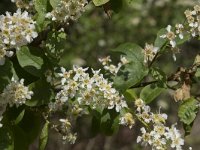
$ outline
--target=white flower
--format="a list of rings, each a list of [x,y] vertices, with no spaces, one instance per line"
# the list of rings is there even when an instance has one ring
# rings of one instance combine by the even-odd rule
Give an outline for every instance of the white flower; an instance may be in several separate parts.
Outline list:
[[[5,43],[7,46],[7,48],[18,48],[29,43],[33,41],[33,39],[37,37],[38,34],[37,33],[35,28],[35,24],[36,22],[32,20],[31,16],[29,15],[27,11],[22,12],[21,9],[18,9],[17,12],[12,15],[8,12],[6,12],[6,15],[1,15],[0,18],[0,36],[4,45]]]
[[[183,39],[184,38],[183,33],[184,28],[183,24],[177,24],[175,25],[176,29],[176,34],[178,34],[180,39]]]
[[[68,78],[69,79],[72,72],[70,70],[68,73],[64,67],[61,67],[61,72],[63,73],[58,73],[58,74],[61,78],[62,76],[61,83],[63,86],[66,82]]]
[[[13,77],[11,83],[7,85],[5,89],[4,89],[2,94],[0,96],[0,103],[6,105],[4,104],[9,104],[11,106],[15,105],[18,106],[24,104],[26,101],[27,100],[31,99],[31,97],[33,94],[33,92],[31,91],[29,91],[28,87],[24,86],[24,79],[19,80],[21,81],[14,80],[14,79]]]
[[[147,63],[148,61],[152,61],[153,59],[157,53],[159,48],[158,47],[154,47],[153,44],[147,44],[146,42],[145,47],[143,50],[144,56],[144,63]]]
[[[137,111],[140,112],[141,112],[141,110],[145,105],[144,101],[143,100],[139,98],[140,99],[136,99],[135,102],[135,106],[137,107]]]
[[[170,41],[170,45],[172,46],[173,49],[176,45],[175,38],[176,37],[175,33],[171,31],[172,26],[170,25],[168,25],[166,29],[167,31],[167,33],[163,35],[159,36],[162,38],[166,38]]]
[[[127,57],[121,56],[120,61],[122,62],[120,62],[116,65],[112,64],[112,59],[111,61],[110,56],[108,56],[104,58],[100,58],[99,61],[103,66],[103,67],[106,71],[110,71],[108,72],[114,75],[116,75],[119,71],[122,66],[127,64],[128,63],[130,62],[125,58]]]
[[[140,130],[142,134],[142,135],[137,137],[137,143],[141,142],[142,144],[142,145],[146,146],[147,144],[151,144],[152,142],[150,134],[147,132],[146,131],[146,130],[143,126]]]
[[[77,133],[74,134],[70,133],[66,136],[65,136],[67,141],[71,144],[74,144],[77,138]],[[65,139],[64,137],[63,141]]]
[[[56,101],[54,106],[50,105],[51,108],[60,108],[61,105],[67,105],[67,101],[71,99],[75,99],[78,103],[82,107],[86,105],[91,107],[92,109],[99,108],[106,108],[111,109],[115,108],[115,109],[118,113],[122,108],[127,107],[127,105],[124,99],[124,97],[119,94],[116,89],[112,87],[113,83],[105,79],[101,73],[100,75],[100,70],[96,71],[92,69],[93,76],[92,74],[91,78],[90,76],[86,71],[89,69],[76,66],[73,66],[73,70],[67,71],[63,68],[61,68],[61,73],[57,74],[61,77],[61,84],[62,90],[56,94]]]
[[[121,61],[123,65],[128,64],[130,62],[125,58],[127,57],[121,56],[120,58],[120,62]]]
[[[68,119],[59,119],[59,121],[63,124],[61,125],[65,128],[67,128],[71,127],[71,124]]]
[[[53,9],[53,11],[46,14],[47,19],[48,18],[50,18],[53,20],[51,21],[56,21],[65,22],[69,20],[69,19],[76,20],[78,19],[85,10],[85,5],[88,3],[87,0],[60,0],[55,9]]]
[[[120,119],[120,123],[118,123],[124,125],[129,126],[130,130],[132,128],[135,123],[134,118],[133,120],[133,115],[130,113],[126,113],[121,117],[120,117],[119,121]]]
[[[141,99],[138,99],[136,103],[136,106],[140,108],[136,115],[146,123],[148,127],[150,127],[154,128],[153,129],[149,131],[149,128],[148,128],[149,134],[143,126],[141,129],[141,131],[142,135],[137,137],[137,143],[140,142],[144,145],[150,144],[149,145],[155,150],[162,150],[167,149],[166,144],[167,143],[169,143],[172,148],[176,148],[176,150],[182,150],[182,145],[184,145],[184,141],[181,137],[180,131],[176,129],[174,124],[171,128],[165,126],[167,115],[165,114],[161,114],[160,112],[157,114],[150,112],[150,107],[146,105],[144,105]]]
[[[74,73],[75,71],[75,76],[73,78],[76,82],[80,77],[82,79],[88,75],[85,73],[88,69],[89,68],[85,68],[79,67],[74,65],[73,68]]]
[[[0,43],[0,65],[4,65],[5,63],[5,57],[7,56],[8,57],[12,57],[13,53],[13,51],[8,51],[6,50],[6,46],[4,44]]]
[[[152,121],[156,124],[160,124],[165,123],[165,122],[167,119],[167,114],[163,114],[157,113],[159,114],[152,114],[151,117],[152,117]]]
[[[112,59],[111,61],[110,56],[108,56],[104,58],[99,58],[99,62],[101,62],[103,66],[104,66],[112,62]]]

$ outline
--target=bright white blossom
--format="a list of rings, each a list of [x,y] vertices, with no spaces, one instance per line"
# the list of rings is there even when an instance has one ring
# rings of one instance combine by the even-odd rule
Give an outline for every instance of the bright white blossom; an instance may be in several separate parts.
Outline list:
[[[128,64],[130,62],[125,58],[127,57],[122,56],[120,57],[120,61],[117,65],[117,66],[113,64],[112,63],[112,59],[111,61],[110,56],[108,56],[104,58],[99,58],[99,62],[103,65],[103,67],[105,70],[110,72],[111,74],[116,75],[121,67],[124,65]]]
[[[194,38],[197,34],[198,36],[200,32],[200,7],[199,5],[195,5],[193,10],[186,10],[185,13],[185,17],[186,15],[187,22],[190,28],[189,31],[189,32]]]
[[[89,69],[75,66],[74,65],[73,70],[66,71],[64,68],[60,68],[62,73],[59,73],[60,78],[61,76],[61,81],[62,89],[58,94],[57,92],[55,105],[59,108],[63,105],[67,105],[67,101],[71,99],[76,99],[78,103],[81,107],[82,106],[86,105],[91,107],[92,109],[99,108],[103,109],[104,108],[113,109],[114,107],[117,112],[119,112],[122,108],[127,107],[127,105],[125,101],[123,96],[120,96],[119,92],[115,89],[112,86],[113,83],[108,81],[107,79],[103,78],[103,74],[100,74],[100,70],[96,71],[92,69],[92,71],[93,75],[91,76],[87,73],[85,72]],[[52,106],[51,107],[51,108],[55,108],[57,107]]]
[[[168,25],[166,29],[167,31],[167,33],[163,35],[159,36],[162,38],[165,38],[169,40],[170,44],[172,47],[173,49],[176,45],[176,41],[175,43],[176,34],[172,31],[172,26],[170,25]]]
[[[0,37],[2,41],[2,45],[3,43],[6,47],[7,48],[18,48],[29,43],[33,41],[33,39],[37,37],[38,35],[36,31],[35,30],[35,24],[36,22],[32,20],[31,16],[29,15],[27,11],[22,12],[21,9],[19,9],[12,15],[11,13],[7,12],[6,11],[6,15],[1,15],[0,18]]]
[[[59,120],[61,124],[60,131],[61,135],[62,134],[63,143],[65,143],[67,140],[70,144],[74,144],[77,138],[77,134],[75,133],[73,134],[71,130],[72,130],[71,128],[72,126],[69,120],[67,119],[61,119]]]
[[[148,61],[152,61],[157,53],[159,48],[158,47],[154,47],[153,44],[147,44],[146,42],[145,47],[143,50],[144,56],[144,63],[147,63]]]
[[[184,27],[183,24],[176,24],[175,26],[176,30],[176,34],[178,34],[179,38],[182,39],[184,38],[183,31],[184,31]]]
[[[12,107],[14,105],[18,106],[24,104],[26,101],[27,100],[31,99],[31,97],[33,94],[33,92],[29,90],[27,86],[24,86],[24,79],[19,80],[21,81],[14,80],[14,79],[13,77],[11,83],[7,85],[3,91],[3,92],[0,96],[0,104],[4,105],[8,104]]]
[[[0,44],[0,65],[4,65],[5,63],[6,58],[4,57],[12,57],[12,56],[14,52],[9,50],[10,51],[6,50],[6,46],[4,44]]]
[[[149,145],[151,146],[153,150],[163,150],[167,149],[167,147],[166,143],[169,143],[171,147],[171,148],[175,148],[177,150],[182,150],[182,146],[184,145],[184,141],[180,133],[180,131],[175,128],[175,125],[171,125],[173,126],[170,128],[165,125],[167,119],[167,115],[163,113],[162,115],[159,111],[159,113],[154,113],[150,111],[150,107],[144,104],[144,102],[142,102],[142,99],[137,99],[135,103],[136,107],[137,107],[137,111],[136,115],[150,127],[154,128],[153,129],[149,131],[149,127],[148,130],[148,131],[143,127],[140,129],[142,134],[143,135],[138,136],[137,139],[137,143],[140,143],[145,146]]]
[[[54,21],[66,22],[67,21],[70,19],[73,20],[77,20],[82,14],[85,10],[85,5],[88,3],[87,0],[61,0],[58,4],[53,10],[53,11],[46,14],[47,19],[48,18],[50,18]]]
[[[126,113],[121,117],[120,117],[119,121],[120,119],[120,124],[127,126],[129,126],[130,130],[132,128],[135,123],[134,118],[133,120],[133,115],[130,113]]]

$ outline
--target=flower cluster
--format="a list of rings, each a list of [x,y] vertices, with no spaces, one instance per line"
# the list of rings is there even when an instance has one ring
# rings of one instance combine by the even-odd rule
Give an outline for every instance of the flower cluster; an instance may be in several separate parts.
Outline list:
[[[9,104],[12,107],[14,105],[18,106],[24,104],[26,101],[27,100],[31,99],[31,97],[33,94],[33,92],[31,91],[29,91],[28,87],[24,86],[24,81],[22,78],[20,81],[14,80],[14,79],[13,77],[11,83],[7,85],[5,89],[4,89],[2,94],[0,96],[0,103],[1,105],[5,105]]]
[[[154,47],[153,44],[147,44],[146,42],[145,47],[143,50],[144,56],[144,63],[146,63],[153,60],[158,51],[158,47]]]
[[[120,96],[119,92],[115,89],[112,86],[113,83],[108,81],[107,79],[103,78],[103,74],[100,74],[100,70],[96,71],[92,69],[93,76],[92,77],[87,73],[85,72],[89,69],[75,66],[73,66],[73,70],[66,71],[66,69],[65,68],[61,68],[62,73],[59,73],[59,75],[62,79],[61,78],[62,89],[56,96],[56,100],[55,105],[60,106],[67,103],[66,102],[70,99],[75,99],[81,107],[82,106],[89,106],[93,109],[99,108],[103,109],[104,108],[113,109],[114,107],[118,113],[123,107],[127,107],[127,105],[125,101],[123,96]]]
[[[135,119],[134,121],[133,116],[131,113],[126,113],[121,117],[120,117],[119,121],[120,119],[120,124],[123,125],[127,126],[131,129],[135,123]]]
[[[29,15],[27,11],[21,12],[21,9],[18,9],[17,12],[12,15],[8,12],[6,12],[6,15],[1,15],[0,18],[0,35],[3,42],[8,48],[17,48],[21,46],[25,45],[29,43],[34,39],[32,38],[36,38],[38,34],[35,31],[35,23]]]
[[[77,134],[75,132],[74,135],[71,131],[71,124],[69,120],[67,119],[61,119],[59,120],[61,124],[61,129],[62,137],[64,142],[67,141],[71,144],[74,144],[77,138]]]
[[[5,63],[5,59],[6,61],[5,57],[7,56],[8,57],[12,57],[13,55],[13,51],[7,50],[3,43],[0,43],[0,65],[4,65]]]
[[[112,59],[111,61],[110,56],[108,56],[104,58],[99,58],[99,62],[102,64],[104,69],[114,75],[116,75],[121,67],[126,64],[130,62],[126,59],[126,57],[122,56],[121,55],[120,61],[117,65],[116,67],[113,63],[112,65]]]
[[[141,130],[142,135],[137,137],[137,143],[142,143],[142,145],[148,145],[152,146],[152,149],[157,150],[162,150],[169,149],[168,145],[169,146],[172,148],[175,148],[176,150],[180,150],[182,149],[182,145],[184,145],[184,141],[181,136],[180,131],[175,128],[175,125],[172,125],[170,128],[165,125],[167,117],[167,115],[166,114],[156,113],[152,113],[149,106],[145,105],[144,101],[141,99],[137,99],[135,102],[135,104],[137,108],[137,112],[136,114],[139,119],[147,126],[149,127],[145,128],[143,127],[139,130]],[[154,128],[151,130],[148,128],[150,127]]]
[[[73,20],[77,20],[85,10],[85,5],[88,3],[87,0],[61,0],[58,4],[56,8],[51,12],[46,14],[47,19],[48,18],[50,18],[54,21],[66,22],[67,21],[70,19]]]
[[[200,31],[200,5],[195,5],[193,9],[194,10],[187,10],[185,11],[186,23],[183,24],[179,23],[176,24],[175,27],[173,27],[170,25],[169,24],[166,28],[166,33],[160,36],[161,38],[166,39],[168,40],[172,48],[173,56],[174,60],[176,60],[175,53],[179,52],[179,49],[177,47],[177,41],[179,40],[183,40],[185,36],[186,38],[190,36],[193,37],[199,35]]]
[[[167,33],[163,35],[159,36],[162,38],[165,38],[169,40],[170,44],[172,47],[173,49],[176,45],[176,41],[175,43],[176,34],[172,31],[172,26],[170,25],[168,25],[166,29],[167,31]]]
[[[35,0],[29,0],[28,2],[24,0],[11,0],[11,2],[15,3],[17,7],[17,8],[29,10],[33,8],[33,5]]]
[[[18,48],[31,42],[32,42],[33,39],[37,37],[38,34],[37,33],[35,30],[35,23],[29,15],[27,11],[21,12],[21,9],[18,9],[17,12],[12,15],[8,12],[6,12],[6,15],[1,15],[0,18],[0,36],[1,40],[0,45],[0,64],[3,65],[5,61],[5,56],[10,57],[14,54],[13,53],[12,51],[8,51],[8,49],[17,48],[18,50]]]
[[[185,17],[186,15],[187,22],[190,28],[190,32],[193,37],[197,35],[199,35],[200,31],[200,7],[199,5],[195,5],[193,10],[186,10],[185,13]]]

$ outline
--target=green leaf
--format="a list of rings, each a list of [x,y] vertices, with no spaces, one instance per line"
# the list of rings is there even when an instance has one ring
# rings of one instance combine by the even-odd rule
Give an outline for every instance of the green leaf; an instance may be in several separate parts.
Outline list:
[[[121,0],[110,0],[111,9],[115,12],[117,13],[118,12],[123,8],[123,2],[125,1]]]
[[[91,136],[94,137],[100,132],[100,119],[94,116],[93,115],[91,122]]]
[[[200,68],[197,68],[197,70],[195,74],[195,78],[196,76],[199,80],[200,78]]]
[[[42,131],[40,135],[39,142],[39,150],[45,150],[46,145],[48,140],[48,134],[49,126],[49,122],[47,121],[44,125]]]
[[[163,48],[163,50],[166,46],[168,42],[169,41],[165,38],[163,38],[159,37],[167,33],[167,30],[164,28],[158,31],[160,32],[157,33],[157,37],[154,43],[154,46],[159,48]]]
[[[40,32],[44,30],[50,22],[49,20],[45,20],[46,18],[46,14],[42,13],[37,13],[35,16],[36,20],[35,18],[36,22],[36,28],[38,32]]]
[[[42,119],[41,114],[38,113],[34,111],[29,111],[31,110],[26,109],[26,111],[22,120],[17,126],[23,131],[25,135],[24,135],[29,146],[37,137],[38,137],[41,130],[41,123]],[[20,137],[19,135],[18,138]],[[23,142],[22,140],[21,142]]]
[[[3,126],[4,127],[0,128],[0,138],[1,136],[0,141],[0,150],[14,150],[14,142],[11,132],[7,127]]]
[[[159,82],[157,84],[162,87],[165,87],[166,86],[167,78],[166,74],[159,68],[157,67],[152,67],[150,71],[151,74],[153,78],[157,81]]]
[[[17,117],[15,121],[15,124],[18,124],[23,118],[25,113],[25,109],[23,109]]]
[[[23,119],[25,111],[24,107],[23,105],[18,107],[14,106],[6,110],[6,113],[5,111],[4,116],[9,123],[13,125],[19,124]]]
[[[37,30],[40,32],[46,27],[49,22],[47,20],[47,22],[45,21],[46,17],[46,15],[48,7],[48,0],[35,0],[34,3],[35,8],[38,13],[37,13],[35,17],[37,18],[35,19],[37,23],[36,26],[37,24]]]
[[[14,150],[28,150],[29,148],[29,144],[27,136],[25,132],[22,128],[17,125],[18,126],[12,126],[12,130],[14,137]]]
[[[185,131],[185,136],[189,135],[192,129],[193,123],[194,123],[193,121],[190,125],[184,124],[183,123],[183,127]]]
[[[42,54],[40,49],[33,48],[29,48],[26,46],[22,47],[18,52],[17,50],[17,56],[20,66],[26,70],[26,71],[35,76],[41,77],[40,76],[42,75],[42,71],[41,71],[43,63]]]
[[[7,60],[6,60],[4,65],[2,66],[0,66],[0,92],[3,91],[3,90],[6,86],[9,82],[10,84],[10,79],[12,78],[13,74],[13,65],[11,61]]]
[[[126,100],[132,102],[137,99],[137,94],[136,94],[134,89],[130,89],[126,90],[124,94],[123,94]]]
[[[121,67],[117,75],[114,79],[114,86],[120,90],[124,91],[132,86],[133,86],[139,83],[148,73],[148,68],[144,66],[144,56],[142,52],[142,48],[135,44],[130,43],[126,43],[121,45],[112,51],[123,53],[121,54],[125,54],[126,59],[130,62],[123,67]]]
[[[22,106],[18,108],[11,107],[7,112],[6,110],[5,119],[9,120],[6,122],[9,123],[8,125],[11,131],[14,142],[14,149],[17,150],[27,150],[29,149],[29,145],[37,138],[40,130],[41,117],[35,112],[32,112],[29,110],[27,108],[25,112]]]
[[[47,56],[49,60],[50,60],[52,64],[56,64],[57,66],[57,64],[60,60],[61,56],[62,56],[65,49],[66,41],[66,33],[62,32],[54,31],[48,33],[48,37],[45,43]]]
[[[185,100],[185,102],[183,102],[180,106],[178,111],[178,115],[180,119],[184,124],[189,125],[193,122],[196,117],[196,116],[198,109],[198,101],[193,98],[188,98],[190,99]]]
[[[27,106],[40,106],[46,104],[48,104],[51,100],[53,97],[53,90],[52,92],[50,84],[45,81],[45,79],[43,80],[38,80],[38,81],[33,83],[30,85],[30,89],[32,90],[34,94],[31,99],[32,100],[28,100],[26,103]]]
[[[184,35],[182,40],[181,38],[180,40],[179,36],[178,35],[175,39],[176,44],[179,45],[180,45],[187,41],[191,38],[190,33],[189,35],[188,33]]]
[[[145,101],[146,105],[147,104],[151,102],[161,94],[161,93],[164,89],[159,87],[155,84],[150,84],[152,85],[148,85],[143,88],[140,94],[140,98]]]
[[[47,11],[47,4],[48,0],[35,0],[34,3],[35,8],[37,12],[42,13],[46,13]]]
[[[118,131],[119,127],[119,114],[114,111],[116,110],[104,110],[101,117],[100,128],[101,132],[105,134],[106,135],[110,135],[108,136],[112,135]]]
[[[92,0],[95,6],[100,6],[105,4],[111,0]]]
[[[50,0],[50,3],[53,8],[56,8],[57,6],[60,2],[60,0]]]

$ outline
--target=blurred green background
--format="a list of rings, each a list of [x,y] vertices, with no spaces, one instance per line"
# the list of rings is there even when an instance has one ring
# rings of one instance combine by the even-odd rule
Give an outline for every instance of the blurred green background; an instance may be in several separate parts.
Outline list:
[[[73,64],[77,64],[85,66],[90,66],[95,68],[99,68],[98,58],[111,54],[110,50],[123,43],[128,42],[136,43],[143,47],[144,47],[145,43],[153,43],[156,37],[158,30],[165,27],[169,24],[175,25],[175,23],[184,21],[184,10],[193,7],[195,3],[200,3],[196,0],[125,0],[124,5],[122,10],[118,13],[116,13],[110,18],[106,15],[102,8],[96,8],[91,4],[87,6],[87,11],[83,13],[82,17],[71,25],[67,37],[65,52],[59,64],[63,66],[69,66]],[[52,131],[50,134],[47,150],[112,150],[145,150],[149,148],[140,148],[135,142],[138,134],[139,134],[139,126],[138,122],[132,130],[124,127],[120,129],[119,133],[111,137],[106,137],[100,134],[94,137],[93,138],[90,132],[90,124],[91,118],[86,117],[78,120],[77,129],[79,137],[77,143],[74,145],[63,144],[57,134]],[[177,61],[173,62],[172,56],[170,53],[160,58],[157,66],[163,68],[163,71],[169,74],[173,72],[180,66],[190,66],[193,62],[195,56],[200,50],[200,44],[198,41],[192,40],[181,46],[181,53],[177,55]],[[169,124],[177,122],[177,104],[172,100],[172,96],[169,91],[159,97],[159,99],[151,106],[155,106],[155,111],[158,111],[159,107],[161,107],[163,112],[169,113]],[[200,150],[200,130],[199,126],[200,122],[200,117],[198,116],[194,124],[191,135],[186,138],[186,145],[192,146],[194,150]],[[0,13],[3,14],[7,11],[14,12],[16,9],[15,5],[8,0],[0,0]],[[33,150],[37,149],[37,141],[29,148]],[[195,87],[194,91],[199,93],[199,87]],[[178,125],[181,129],[181,124]]]

